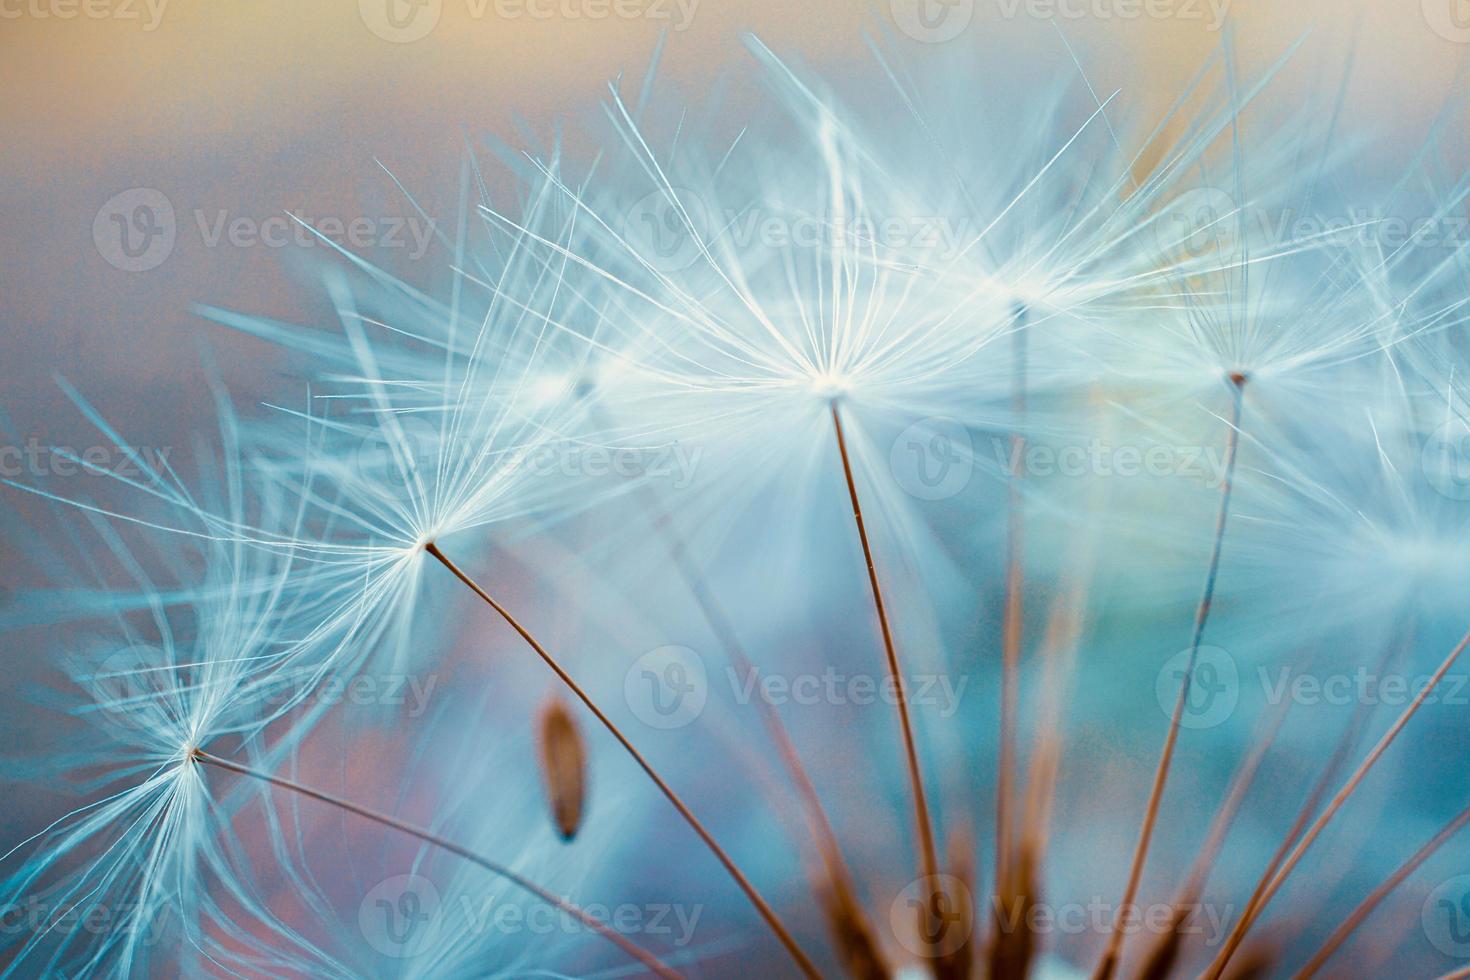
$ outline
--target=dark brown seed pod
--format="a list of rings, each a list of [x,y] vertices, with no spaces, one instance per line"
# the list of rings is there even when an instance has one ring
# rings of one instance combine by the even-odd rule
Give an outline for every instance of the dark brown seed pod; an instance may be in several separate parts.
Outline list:
[[[558,832],[564,841],[572,841],[580,826],[584,812],[586,796],[586,753],[581,734],[565,702],[558,698],[552,698],[541,712],[539,720],[539,753],[546,790],[553,820]]]

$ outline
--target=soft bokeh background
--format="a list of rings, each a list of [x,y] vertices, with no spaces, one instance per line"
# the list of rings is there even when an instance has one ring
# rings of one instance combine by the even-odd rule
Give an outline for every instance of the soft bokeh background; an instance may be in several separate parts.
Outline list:
[[[559,119],[584,115],[618,73],[641,76],[662,31],[669,28],[663,83],[694,103],[715,77],[747,78],[755,73],[740,36],[753,31],[779,52],[797,54],[833,75],[869,76],[864,34],[886,30],[922,59],[928,50],[898,31],[886,5],[817,0],[802,3],[702,0],[685,26],[671,0],[646,6],[675,19],[543,19],[471,15],[471,0],[445,0],[436,26],[420,40],[394,44],[368,29],[375,1],[317,3],[265,0],[235,6],[167,1],[154,27],[146,7],[110,0],[112,9],[137,10],[140,19],[34,16],[21,0],[9,0],[0,23],[0,77],[5,89],[0,195],[7,232],[0,241],[0,316],[5,405],[26,432],[62,435],[52,372],[63,373],[107,407],[147,425],[181,419],[202,394],[194,340],[206,329],[189,308],[198,301],[292,319],[317,297],[291,284],[286,249],[206,241],[221,215],[260,222],[288,211],[308,217],[382,218],[409,213],[373,160],[381,160],[438,217],[453,213],[456,169],[466,135],[499,134],[512,142],[521,123],[544,139]],[[1448,92],[1465,47],[1441,35],[1418,3],[1305,1],[1288,4],[1237,2],[1231,11],[1245,72],[1275,59],[1295,38],[1310,33],[1306,48],[1271,97],[1289,102],[1294,84],[1317,83],[1344,65],[1357,40],[1345,118],[1380,133],[1384,155],[1400,156],[1417,142]],[[1221,37],[1209,28],[1209,5],[1179,3],[1198,18],[1116,20],[1058,17],[1100,92],[1122,88],[1124,100],[1167,102]],[[92,234],[96,214],[113,195],[137,187],[159,190],[174,207],[176,242],[165,262],[146,272],[121,272],[100,255]],[[1060,44],[1052,24],[996,0],[974,0],[970,26],[940,47],[1035,52],[1056,59]],[[256,385],[270,361],[247,342],[214,334],[229,376]]]
[[[57,0],[0,0],[0,76],[4,93],[0,148],[0,383],[12,441],[89,446],[98,440],[52,380],[64,375],[137,443],[168,450],[187,468],[191,437],[213,425],[201,343],[243,407],[300,391],[268,346],[206,324],[190,307],[203,302],[295,322],[330,322],[329,308],[305,269],[321,245],[261,243],[254,230],[281,231],[284,212],[363,227],[364,247],[413,281],[423,223],[377,162],[413,193],[429,216],[451,226],[465,144],[491,133],[513,145],[549,140],[560,122],[576,123],[595,111],[611,78],[641,77],[661,36],[666,36],[660,83],[695,106],[711,85],[727,83],[737,106],[756,74],[741,37],[752,31],[779,53],[797,56],[834,78],[862,85],[874,71],[865,47],[868,34],[885,34],[916,59],[965,49],[1064,62],[1063,33],[1099,91],[1120,89],[1130,105],[1165,105],[1222,38],[1208,3],[1178,3],[1173,17],[1031,16],[1046,3],[951,0],[950,16],[970,18],[966,29],[936,45],[906,35],[907,7],[837,1],[709,0],[644,4],[656,15],[624,18],[515,15],[521,5],[449,0],[414,9],[398,0],[257,0],[243,4],[105,2],[94,18]],[[1364,165],[1390,173],[1413,153],[1454,86],[1470,37],[1453,17],[1458,0],[1295,0],[1291,3],[1237,1],[1229,11],[1243,75],[1273,62],[1299,37],[1307,41],[1267,98],[1288,108],[1304,89],[1347,75],[1343,114],[1355,133],[1370,137]],[[117,194],[129,204],[168,202],[151,268],[129,272],[108,215]],[[1147,770],[1108,763],[1099,766],[1064,803],[1070,805],[1091,786],[1139,784]],[[9,545],[0,547],[0,589],[24,588],[37,578]],[[6,637],[4,685],[23,685],[33,649]],[[0,818],[1,844],[51,806],[22,801]],[[1058,862],[1085,862],[1093,845],[1082,837],[1058,845]],[[388,2],[419,18],[401,32],[383,26]],[[1129,754],[1148,759],[1156,730],[1126,744]],[[602,10],[593,0],[559,0],[557,11]],[[1083,734],[1107,744],[1104,718],[1090,720]],[[30,511],[34,504],[7,490],[4,499]],[[1090,2],[1061,8],[1095,11],[1108,3]],[[438,281],[443,270],[424,268],[422,282]],[[1198,750],[1185,750],[1183,769],[1199,761]],[[25,739],[43,746],[46,734],[26,730]],[[228,232],[239,218],[245,238]]]

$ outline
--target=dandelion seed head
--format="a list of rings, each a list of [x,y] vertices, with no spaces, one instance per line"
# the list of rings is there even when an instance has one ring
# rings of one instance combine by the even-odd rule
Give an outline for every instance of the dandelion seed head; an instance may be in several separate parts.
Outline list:
[[[547,679],[484,656],[483,623],[452,603],[490,597],[442,553],[499,567],[515,541],[533,541],[537,562],[587,578],[524,623],[488,601],[588,703],[620,682],[626,706],[650,683],[657,715],[666,707],[656,672],[632,672],[609,648],[626,637],[697,628],[718,641],[733,664],[746,641],[788,693],[793,669],[810,662],[847,668],[836,638],[878,639],[864,632],[875,613],[891,670],[920,667],[930,681],[990,663],[992,605],[1019,663],[1042,662],[1054,729],[1039,729],[1025,789],[1027,820],[1048,815],[1058,759],[1097,694],[1065,673],[1081,663],[1097,526],[1165,540],[1186,556],[1191,575],[1114,547],[1101,585],[1135,594],[1168,593],[1126,644],[1150,649],[1197,601],[1189,662],[1225,630],[1263,656],[1335,639],[1345,662],[1379,656],[1384,638],[1405,627],[1463,632],[1470,446],[1435,435],[1464,420],[1464,257],[1309,234],[1282,236],[1254,219],[1277,208],[1333,207],[1356,191],[1331,127],[1260,120],[1252,104],[1273,71],[1242,80],[1224,59],[1161,119],[1134,126],[1118,93],[1099,90],[1068,46],[1072,66],[1007,64],[981,85],[945,66],[921,84],[879,51],[873,109],[754,42],[775,112],[680,114],[674,124],[612,86],[606,111],[614,134],[584,166],[560,145],[511,156],[519,204],[495,197],[471,157],[460,181],[472,209],[455,241],[440,235],[436,282],[411,284],[338,245],[321,278],[336,318],[329,331],[208,310],[214,320],[271,341],[310,385],[295,402],[237,419],[220,391],[221,477],[190,486],[166,466],[114,483],[141,505],[108,507],[35,485],[104,538],[95,555],[124,569],[131,583],[77,600],[104,639],[74,651],[65,692],[50,698],[92,726],[76,751],[49,759],[89,800],[0,860],[0,900],[44,890],[53,912],[120,903],[132,911],[105,937],[45,931],[18,937],[17,969],[238,975],[517,976],[597,965],[586,933],[514,943],[452,915],[429,922],[423,950],[406,957],[361,924],[368,912],[395,911],[392,898],[347,890],[407,875],[457,909],[529,902],[464,846],[577,898],[656,889],[701,900],[725,929],[734,892],[705,853],[667,863],[661,830],[575,704],[548,735],[544,764],[555,823],[540,796],[523,714]],[[789,750],[814,746],[813,794],[837,804],[870,779],[880,798],[907,775],[921,798],[920,756],[943,775],[936,815],[955,829],[955,801],[973,800],[970,728],[986,710],[953,722],[916,703],[923,736],[900,753],[872,749],[843,703],[777,712],[804,726]],[[677,753],[630,724],[644,769],[685,787],[716,788],[714,835],[757,853],[741,860],[764,888],[791,875],[793,857],[757,833],[790,814],[764,769],[781,754],[724,728],[719,698],[699,720],[769,784],[775,815],[699,728],[678,735]],[[434,668],[468,653],[495,667],[455,689],[463,698],[412,724],[378,705],[337,711],[311,695],[344,676]],[[902,819],[872,806],[836,813],[837,851],[854,842],[856,879],[841,899],[851,940],[907,847]],[[582,454],[694,448],[687,486],[662,488],[641,471],[597,482]],[[161,589],[142,570],[147,563],[120,547],[115,522],[170,541],[161,564],[174,572],[203,570]],[[1068,829],[1067,852],[1116,852],[1113,815],[1099,805]],[[1137,663],[1107,663],[1109,724],[1137,690]],[[290,782],[326,768],[384,813]],[[1020,857],[1048,896],[1074,890],[1074,869],[1042,873],[1040,842]],[[652,568],[594,563],[654,540]],[[1117,589],[1111,571],[1131,560],[1146,566],[1143,586]],[[1082,975],[1051,955],[1029,965],[1039,977]],[[1436,210],[1460,208],[1463,188],[1433,186]],[[992,447],[1004,484],[971,479]],[[729,918],[742,970],[762,964]],[[989,944],[968,936],[940,974]],[[151,923],[166,916],[172,948],[152,944]],[[872,682],[877,651],[849,644]],[[818,534],[840,526],[840,546],[817,553]],[[557,660],[530,633],[549,621]]]
[[[843,374],[821,374],[811,380],[811,389],[818,398],[828,402],[838,400],[852,391],[854,386],[852,380]]]
[[[24,774],[36,780],[72,782],[86,800],[0,857],[0,903],[40,910],[34,927],[9,934],[15,969],[49,964],[67,970],[125,975],[161,968],[180,949],[195,949],[205,958],[243,971],[260,961],[305,963],[308,953],[261,900],[251,865],[231,836],[231,819],[249,796],[211,787],[196,762],[200,746],[250,742],[291,708],[259,697],[274,671],[293,669],[297,647],[275,631],[285,627],[291,599],[281,592],[283,564],[264,553],[211,545],[204,581],[187,590],[163,589],[140,577],[129,592],[115,591],[106,630],[87,648],[71,651],[67,686],[47,701],[87,724],[74,751],[27,763]],[[141,575],[137,559],[105,525],[97,525],[104,547]],[[99,916],[111,925],[104,931],[74,929],[66,921],[71,917]]]

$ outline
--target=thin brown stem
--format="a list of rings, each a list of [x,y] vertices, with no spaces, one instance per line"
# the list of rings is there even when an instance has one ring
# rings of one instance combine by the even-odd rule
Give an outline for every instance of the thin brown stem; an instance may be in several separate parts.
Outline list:
[[[1322,767],[1312,787],[1288,830],[1259,878],[1244,908],[1243,916],[1252,916],[1273,876],[1303,832],[1356,744],[1371,713],[1371,704],[1364,699],[1355,708],[1349,723],[1340,736],[1327,765]],[[1408,648],[1412,644],[1406,640],[1397,645],[1389,646],[1376,665],[1379,676],[1388,669],[1399,647]]]
[[[896,700],[915,808],[915,818],[921,853],[923,875],[932,883],[937,881],[938,863],[930,816],[925,794],[903,677],[899,663],[856,486],[838,404],[834,400],[830,407],[840,456],[858,535],[860,540],[885,651],[889,677],[895,688]]]
[[[708,588],[706,577],[691,554],[687,543],[674,524],[670,514],[648,483],[640,483],[636,491],[651,516],[650,523],[663,537],[673,564],[726,657],[747,682],[755,677],[756,669],[745,650],[731,617]],[[756,699],[763,724],[802,802],[805,822],[830,877],[837,886],[852,891],[854,879],[843,855],[835,829],[786,726],[770,701],[763,697]]]
[[[843,855],[835,829],[786,726],[772,704],[765,697],[758,697],[757,704],[763,724],[802,802],[806,823],[831,878],[841,887],[852,890],[855,882]],[[722,605],[709,593],[702,574],[689,554],[687,546],[665,514],[657,514],[654,524],[664,535],[673,561],[708,625],[731,663],[748,681],[757,672]]]
[[[1025,451],[1025,437],[1018,427],[1010,435],[1012,470],[1008,475],[1008,548],[1002,627],[1002,675],[999,720],[999,747],[996,782],[995,871],[997,882],[1005,880],[1010,849],[1010,809],[1013,790],[1016,749],[1016,720],[1019,698],[1019,663],[1023,641],[1024,587],[1023,564],[1024,502],[1019,483],[1022,473],[1019,463]],[[1016,426],[1020,426],[1026,412],[1026,333],[1023,323],[1025,312],[1022,308],[1014,317],[1012,339],[1012,412]]]
[[[1234,774],[1225,800],[1215,815],[1206,839],[1174,899],[1170,927],[1158,937],[1137,976],[1137,980],[1164,980],[1171,975],[1179,957],[1185,936],[1181,928],[1190,912],[1195,909],[1234,822],[1274,741],[1291,707],[1291,699],[1282,699],[1274,711],[1262,720],[1251,750]]]
[[[660,977],[677,980],[682,976],[650,953],[572,904],[510,869],[452,841],[399,819],[332,795],[312,787],[216,756],[195,747],[190,754],[191,760],[255,779],[335,807],[415,838],[470,862],[514,884],[561,911],[574,917],[583,925],[609,940]]]
[[[1118,966],[1125,936],[1123,911],[1131,906],[1136,898],[1176,746],[1182,718],[1188,700],[1194,668],[1212,604],[1230,506],[1235,468],[1238,452],[1244,389],[1247,379],[1245,374],[1231,374],[1232,407],[1226,444],[1225,469],[1206,579],[1196,611],[1189,652],[1162,752],[1155,773],[1133,857],[1127,884],[1105,952],[1093,975],[1094,980],[1110,980]]]
[[[1436,671],[1378,742],[1301,838],[1261,894],[1259,902],[1242,916],[1218,956],[1205,975],[1206,980],[1218,980],[1248,930],[1257,919],[1311,846],[1423,704],[1431,691],[1435,688],[1470,643],[1470,633],[1467,633],[1447,656]]]
[[[1309,980],[1326,962],[1385,898],[1470,821],[1470,807],[1467,807],[1448,823],[1362,901],[1296,975],[1295,980]]]
[[[503,606],[446,556],[435,543],[429,542],[424,550],[442,563],[449,571],[488,605],[521,636],[562,682],[588,709],[634,760],[724,867],[808,978],[819,976],[813,963],[796,942],[779,917],[735,863],[683,801],[614,723],[527,629]]]

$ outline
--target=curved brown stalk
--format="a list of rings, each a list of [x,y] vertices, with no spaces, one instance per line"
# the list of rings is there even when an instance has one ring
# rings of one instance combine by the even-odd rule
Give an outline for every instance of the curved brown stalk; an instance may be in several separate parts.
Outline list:
[[[875,608],[885,649],[889,678],[894,685],[898,712],[915,809],[915,821],[921,850],[922,874],[931,883],[937,882],[938,864],[933,833],[908,706],[905,683],[900,668],[853,473],[838,404],[834,399],[830,406],[841,462],[866,566]]]
[[[764,697],[755,698],[763,724],[801,801],[804,819],[830,879],[831,894],[826,897],[830,917],[841,934],[839,945],[854,952],[853,958],[867,964],[877,976],[886,973],[887,968],[865,912],[856,900],[855,881],[841,849],[836,831],[788,730],[774,706]],[[722,605],[710,594],[703,575],[689,553],[686,543],[651,493],[646,493],[649,508],[655,512],[653,524],[664,536],[672,560],[711,631],[732,665],[750,682],[757,672]]]
[[[188,755],[192,761],[255,779],[335,807],[415,838],[470,862],[509,881],[543,901],[572,916],[582,924],[612,942],[657,975],[668,980],[679,980],[682,976],[653,955],[569,902],[550,892],[512,870],[441,836],[393,817],[294,781],[215,756],[195,747]]]
[[[1447,824],[1362,901],[1296,975],[1296,980],[1307,980],[1315,974],[1389,894],[1470,821],[1470,807],[1467,807]]]
[[[1023,567],[1024,501],[1019,485],[1023,471],[1020,462],[1025,451],[1025,436],[1019,429],[1026,412],[1026,385],[1027,351],[1024,325],[1025,311],[1023,306],[1013,315],[1012,352],[1012,411],[1015,426],[1010,436],[1011,470],[1008,474],[1008,517],[1007,558],[1002,626],[1002,672],[996,788],[995,863],[997,882],[1006,880],[1010,848],[1010,808],[1013,789],[1016,748],[1016,720],[1019,698],[1019,663],[1023,641],[1024,583]]]
[[[1187,914],[1196,907],[1234,821],[1293,704],[1291,699],[1283,698],[1271,713],[1262,719],[1251,750],[1234,775],[1225,801],[1215,815],[1210,832],[1175,899],[1171,926],[1155,944],[1138,976],[1138,980],[1164,980],[1172,973],[1183,939],[1179,927]],[[1353,742],[1355,726],[1351,726],[1340,740],[1331,761],[1319,776],[1315,788],[1284,843],[1264,874],[1269,879],[1311,814],[1340,762]],[[1379,661],[1380,674],[1386,668],[1393,650]],[[1358,721],[1366,714],[1361,705],[1356,715]],[[1248,911],[1257,896],[1254,892],[1246,906]],[[1317,655],[1313,654],[1306,663],[1314,663]]]
[[[1094,980],[1110,980],[1118,966],[1125,933],[1123,929],[1124,911],[1132,905],[1136,897],[1177,741],[1182,717],[1188,701],[1193,673],[1204,630],[1210,613],[1230,507],[1235,467],[1238,454],[1243,397],[1247,376],[1239,372],[1229,376],[1232,393],[1232,407],[1226,444],[1225,469],[1206,580],[1196,612],[1188,657],[1163,748],[1155,773],[1123,897],[1118,907],[1106,949],[1093,975]]]
[[[1328,762],[1320,771],[1292,824],[1260,876],[1241,914],[1248,917],[1253,914],[1273,876],[1305,829],[1360,736],[1371,714],[1372,704],[1363,699],[1355,708],[1349,723],[1340,736]],[[1398,652],[1412,645],[1406,640],[1387,648],[1377,663],[1377,671],[1380,676],[1387,670]]]
[[[1091,560],[1090,547],[1080,555],[1078,565],[1054,599],[1039,654],[1043,667],[1037,743],[1032,751],[1027,772],[1022,810],[1022,833],[1009,849],[1004,876],[997,875],[992,905],[992,935],[988,950],[989,976],[994,980],[1022,980],[1030,974],[1032,961],[1040,945],[1040,937],[1031,934],[1030,909],[1041,901],[1037,869],[1042,865],[1048,841],[1047,833],[1063,746],[1059,720],[1062,707],[1063,671],[1069,668],[1081,630],[1087,590],[1082,585],[1089,573]]]
[[[946,847],[946,872],[956,881],[945,888],[948,905],[944,911],[948,922],[962,925],[961,940],[951,949],[934,949],[929,966],[933,980],[971,980],[979,960],[976,953],[977,937],[975,928],[976,910],[974,902],[975,872],[975,841],[967,825],[950,834]]]
[[[1225,801],[1216,814],[1209,833],[1173,903],[1170,927],[1159,937],[1138,975],[1138,980],[1166,980],[1171,974],[1178,957],[1184,936],[1181,927],[1195,909],[1224,844],[1225,839],[1283,723],[1292,703],[1289,698],[1283,698],[1277,708],[1263,722],[1261,736],[1254,739],[1253,747],[1234,775]]]
[[[664,780],[615,724],[526,628],[515,617],[445,555],[434,542],[425,545],[425,551],[442,563],[450,572],[494,610],[531,648],[623,747],[724,867],[807,977],[815,978],[819,976],[813,963],[796,942],[779,917],[735,863],[678,795]]]
[[[1205,980],[1218,980],[1246,933],[1284,883],[1306,852],[1423,704],[1426,699],[1470,643],[1470,633],[1467,633],[1447,656],[1429,680],[1381,738],[1307,831],[1302,836],[1264,890],[1254,908],[1243,914],[1220,953],[1205,975]]]

